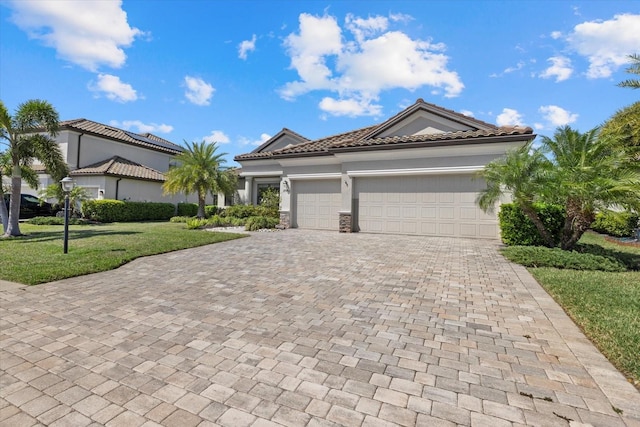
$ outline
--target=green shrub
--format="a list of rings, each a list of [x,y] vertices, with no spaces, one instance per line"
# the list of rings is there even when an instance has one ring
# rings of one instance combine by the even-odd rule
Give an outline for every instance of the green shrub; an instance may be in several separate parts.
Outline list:
[[[205,208],[205,216],[208,218],[217,215],[219,215],[222,210],[222,209],[214,205],[206,205]]]
[[[170,218],[170,222],[175,223],[186,223],[188,220],[193,218],[194,217],[184,216],[175,216]]]
[[[240,218],[248,218],[252,216],[259,216],[263,213],[264,209],[259,206],[249,205],[234,205],[226,208],[220,215],[227,217]]]
[[[207,219],[207,224],[212,227],[218,227],[231,225],[230,224],[229,218],[225,218],[218,215],[214,215]]]
[[[562,269],[587,270],[597,270],[613,272],[621,272],[627,270],[626,266],[620,261],[610,257],[587,253],[582,253],[574,251],[565,251],[559,248],[551,248],[536,246],[512,246],[501,250],[502,254],[511,261],[529,267],[552,267]]]
[[[25,222],[35,225],[64,225],[64,217],[34,217]],[[89,221],[78,218],[69,218],[69,225],[85,225],[90,223]]]
[[[231,225],[236,227],[245,226],[246,222],[247,222],[247,218],[241,218],[231,217],[229,218],[228,218]]]
[[[591,224],[591,228],[595,231],[617,237],[629,237],[633,235],[634,229],[638,227],[639,215],[628,212],[617,212],[608,210],[597,214],[595,221]]]
[[[186,223],[187,229],[200,229],[205,228],[208,224],[207,219],[190,218]]]
[[[176,215],[179,216],[195,217],[197,214],[198,208],[198,204],[194,203],[178,203],[177,206],[177,210]]]
[[[545,244],[532,221],[526,217],[518,205],[514,203],[502,204],[498,215],[502,241],[507,245],[540,246]],[[533,205],[545,227],[554,237],[556,244],[559,243],[561,231],[564,224],[565,216],[564,209],[560,206],[540,203]]]
[[[169,220],[173,215],[175,208],[173,204],[169,203],[145,202],[129,202],[105,199],[106,200],[89,200],[82,203],[82,213],[83,217],[94,221],[105,222],[127,222],[140,221],[163,220]]]
[[[262,192],[259,204],[263,209],[262,215],[277,218],[279,218],[280,195],[278,190],[274,188],[269,188]]]
[[[262,229],[269,229],[274,228],[279,223],[279,219],[274,218],[270,216],[253,216],[246,219],[245,230],[248,231],[256,231]]]

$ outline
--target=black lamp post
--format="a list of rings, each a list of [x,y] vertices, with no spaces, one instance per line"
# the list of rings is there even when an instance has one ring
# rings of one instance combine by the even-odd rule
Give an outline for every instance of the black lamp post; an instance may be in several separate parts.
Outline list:
[[[60,181],[62,188],[63,193],[64,191],[65,196],[64,219],[64,242],[63,251],[65,255],[68,251],[68,234],[69,212],[69,194],[73,189],[75,185],[73,179],[67,176]]]

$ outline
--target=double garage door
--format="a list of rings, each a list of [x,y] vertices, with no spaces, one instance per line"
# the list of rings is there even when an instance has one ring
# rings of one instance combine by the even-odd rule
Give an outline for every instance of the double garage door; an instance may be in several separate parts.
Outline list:
[[[485,187],[482,179],[474,180],[472,175],[464,175],[437,175],[374,177],[358,177],[353,180],[355,186],[353,194],[352,206],[354,229],[362,232],[460,237],[499,238],[496,214],[486,214],[479,209],[475,202],[477,195]],[[297,181],[294,186],[295,203],[294,226],[306,228],[338,230],[338,213],[341,205],[340,180]]]

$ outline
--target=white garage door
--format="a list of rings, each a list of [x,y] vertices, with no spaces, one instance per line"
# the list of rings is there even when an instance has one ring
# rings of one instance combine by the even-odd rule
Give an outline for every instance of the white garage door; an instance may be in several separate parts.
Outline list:
[[[358,214],[357,227],[364,232],[429,235],[437,236],[499,238],[497,216],[486,214],[478,208],[475,202],[477,194],[486,186],[481,179],[474,180],[471,175],[426,175],[422,176],[356,178],[355,183]]]
[[[341,205],[340,180],[314,180],[310,181],[302,180],[293,182],[294,206],[295,206],[293,226],[297,228],[339,230],[339,212]]]

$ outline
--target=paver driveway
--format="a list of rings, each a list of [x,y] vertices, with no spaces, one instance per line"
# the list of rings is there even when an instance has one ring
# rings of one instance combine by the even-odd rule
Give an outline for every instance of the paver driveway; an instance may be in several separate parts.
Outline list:
[[[522,267],[509,264],[498,253],[494,242],[290,230],[276,233],[258,233],[244,239],[137,260],[118,270],[32,287],[0,292],[2,300],[0,419],[3,425],[201,426],[430,425],[569,425],[640,425],[640,394],[602,357]]]

